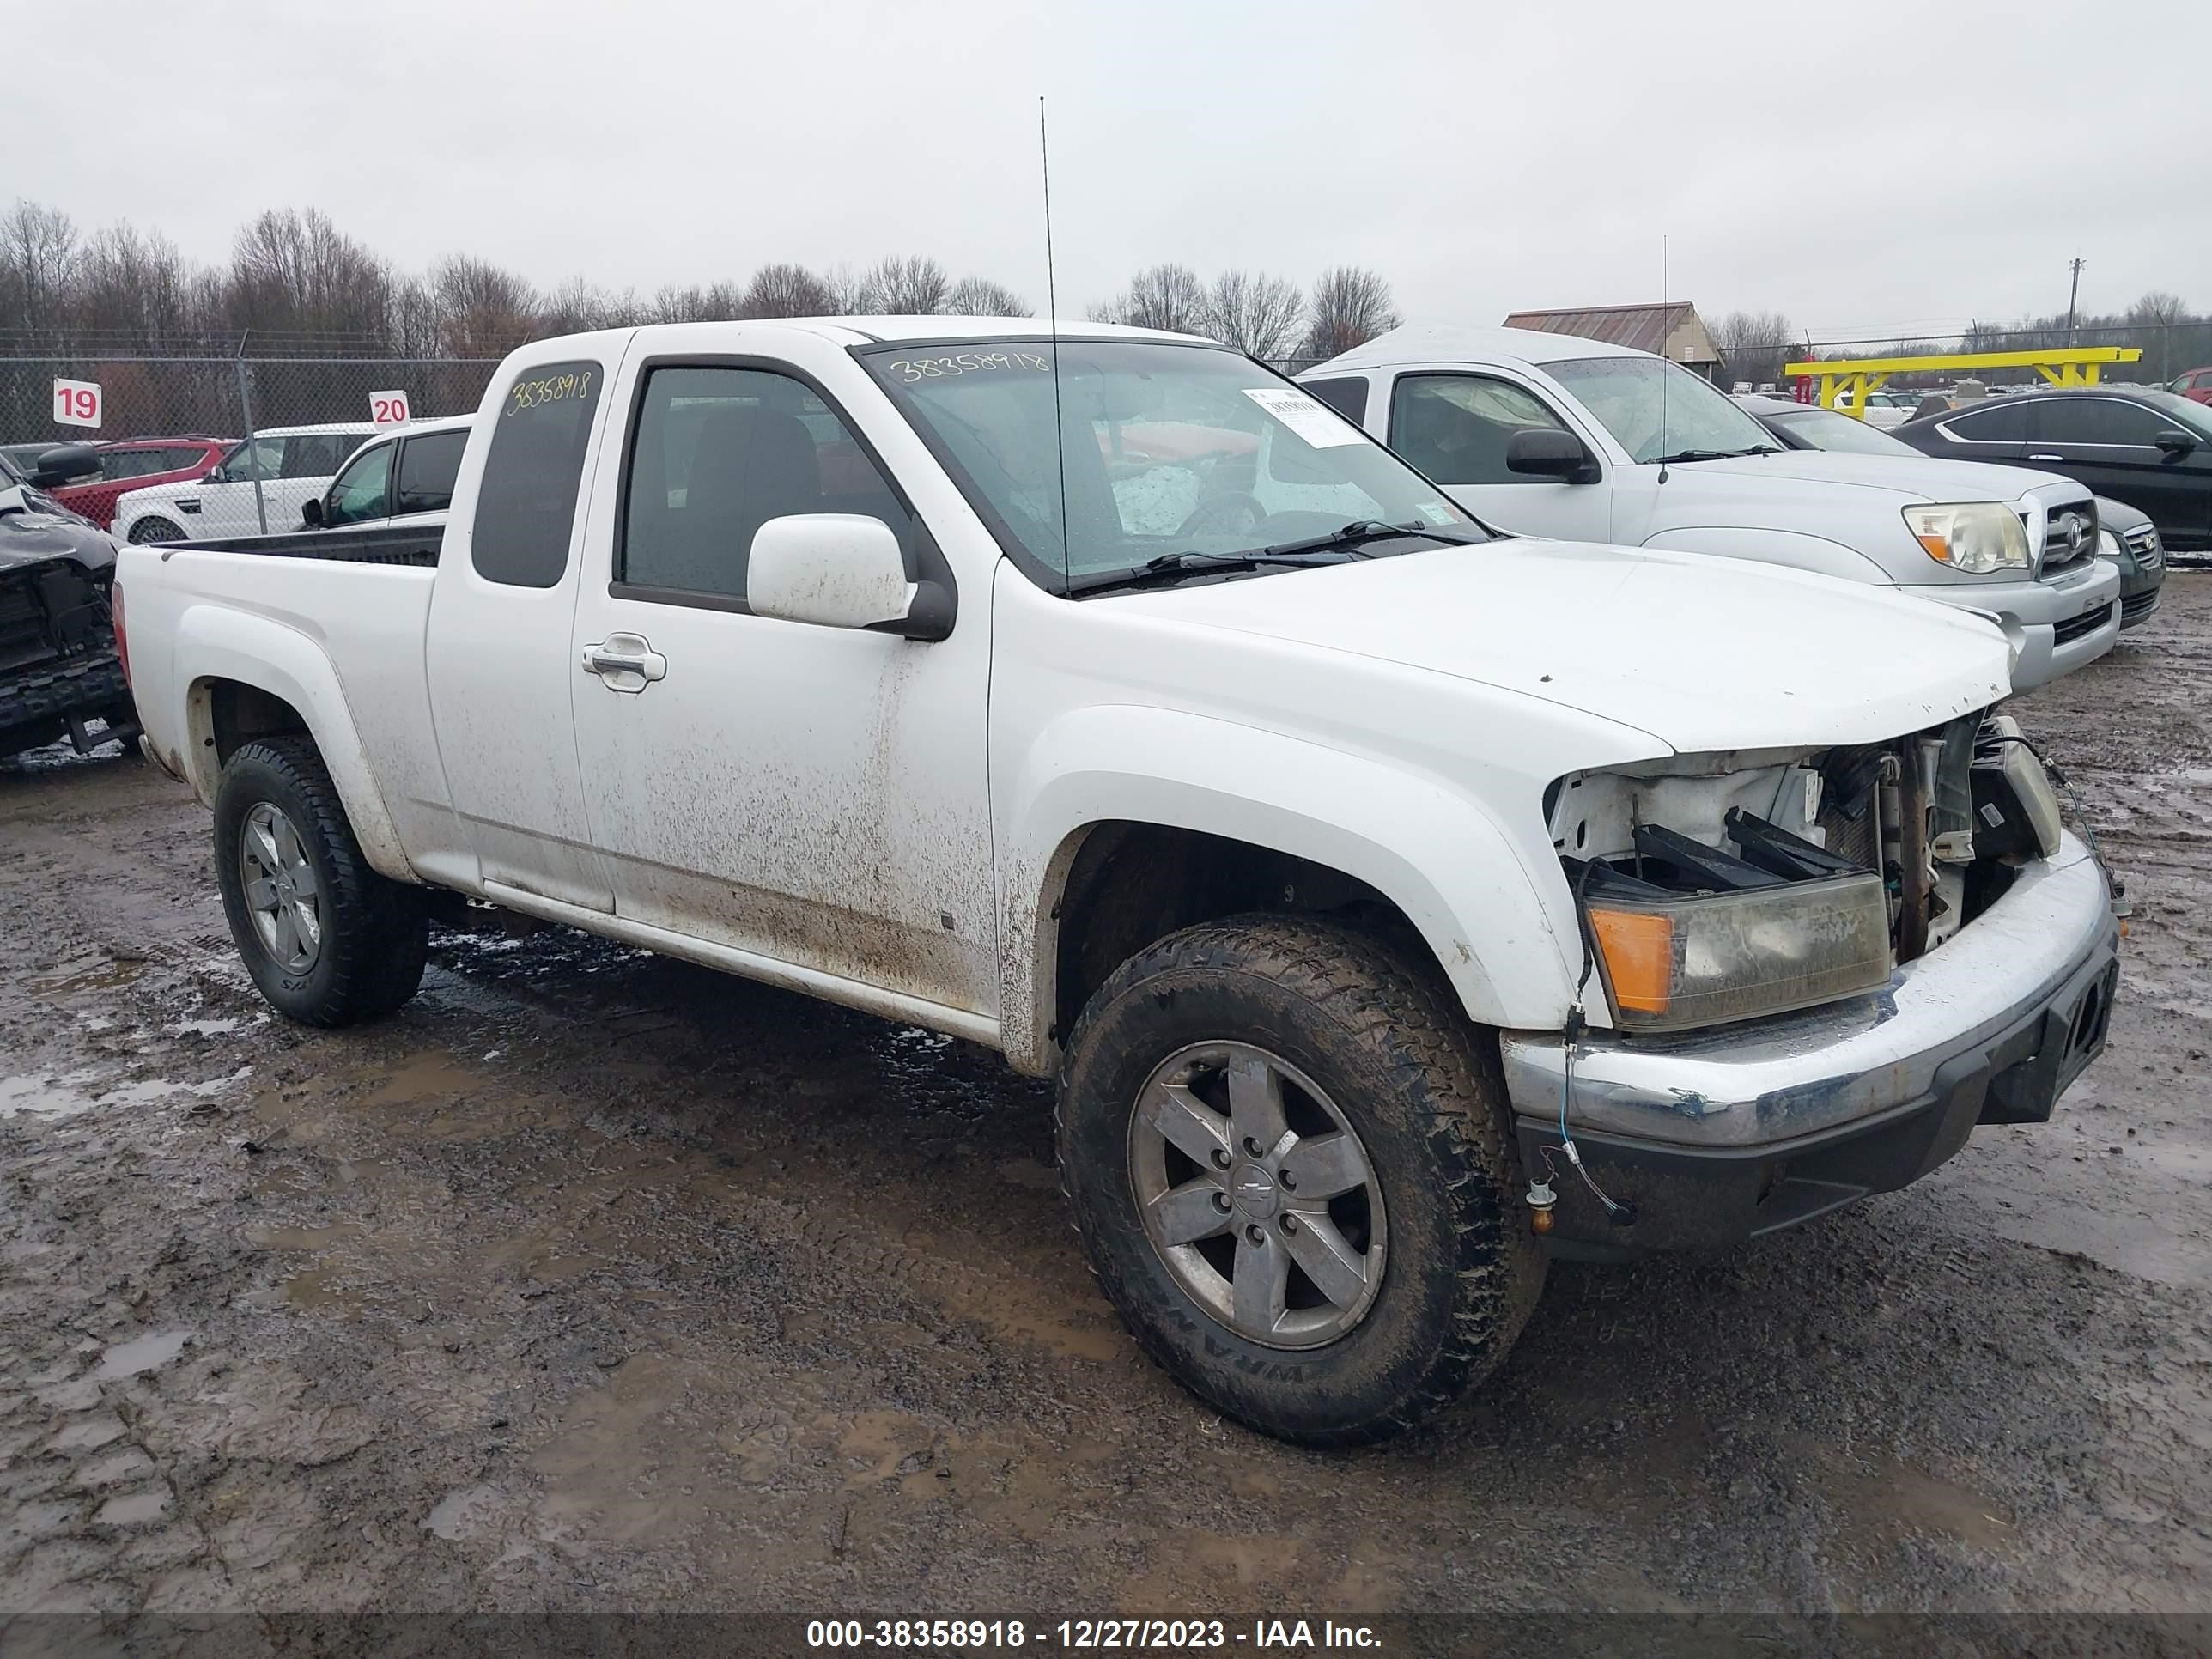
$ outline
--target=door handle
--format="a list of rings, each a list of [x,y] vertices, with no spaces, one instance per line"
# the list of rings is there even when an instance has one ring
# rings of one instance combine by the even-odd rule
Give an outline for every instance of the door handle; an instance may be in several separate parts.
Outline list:
[[[2053,453],[2030,453],[2024,458],[2029,461],[2047,462],[2063,462],[2064,459],[2063,455]]]
[[[653,651],[647,641],[639,635],[618,632],[609,635],[605,641],[582,647],[581,665],[584,672],[599,677],[610,690],[629,694],[641,693],[649,684],[665,678],[666,658]]]

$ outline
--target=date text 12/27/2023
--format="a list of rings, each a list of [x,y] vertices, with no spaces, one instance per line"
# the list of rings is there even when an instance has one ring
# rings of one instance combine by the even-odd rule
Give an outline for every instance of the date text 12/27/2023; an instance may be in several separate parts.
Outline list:
[[[1241,1628],[1222,1620],[1080,1619],[1050,1621],[1013,1620],[810,1620],[806,1628],[807,1646],[817,1649],[1058,1649],[1065,1650],[1165,1651],[1241,1647],[1267,1650],[1378,1650],[1380,1636],[1369,1626],[1302,1620],[1263,1620]]]

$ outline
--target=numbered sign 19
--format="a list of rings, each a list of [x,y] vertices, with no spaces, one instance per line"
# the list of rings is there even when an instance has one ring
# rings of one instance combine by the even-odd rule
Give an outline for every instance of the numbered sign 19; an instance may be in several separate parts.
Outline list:
[[[99,384],[58,378],[53,382],[53,419],[56,423],[96,428],[102,425],[104,410],[101,388]]]
[[[406,392],[401,390],[373,392],[370,395],[372,419],[374,425],[380,428],[404,423],[410,419]]]

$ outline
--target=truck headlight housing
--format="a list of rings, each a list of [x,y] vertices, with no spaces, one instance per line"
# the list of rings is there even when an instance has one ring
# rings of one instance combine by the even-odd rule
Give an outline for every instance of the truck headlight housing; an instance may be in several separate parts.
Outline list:
[[[2101,556],[2118,560],[2123,556],[2123,549],[2117,535],[2109,527],[2100,527],[2099,533],[2099,551]]]
[[[1624,1030],[1661,1031],[1708,1025],[1808,1007],[1875,989],[1887,981],[1892,964],[1889,909],[1881,878],[1871,872],[1815,881],[1661,900],[1589,898],[1585,909],[1616,1018]]]
[[[2014,510],[2002,502],[1982,502],[1905,507],[1903,515],[1912,534],[1933,560],[1968,574],[1988,574],[2008,569],[2028,569],[2031,555],[2026,531]]]

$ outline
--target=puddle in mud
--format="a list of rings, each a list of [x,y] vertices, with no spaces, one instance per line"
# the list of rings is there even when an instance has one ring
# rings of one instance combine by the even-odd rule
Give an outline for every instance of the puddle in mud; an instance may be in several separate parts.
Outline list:
[[[33,988],[43,994],[64,995],[93,990],[117,988],[130,984],[144,973],[149,964],[143,957],[116,957],[105,955],[77,957],[30,981]]]
[[[177,1358],[193,1340],[195,1334],[187,1328],[149,1334],[108,1347],[93,1376],[97,1381],[127,1377],[157,1368]]]
[[[183,1093],[206,1099],[221,1095],[252,1073],[248,1066],[224,1077],[201,1083],[150,1079],[101,1087],[94,1086],[101,1074],[94,1069],[59,1074],[0,1077],[0,1119],[21,1114],[46,1118],[69,1117],[100,1107],[150,1105]]]

